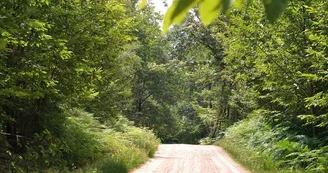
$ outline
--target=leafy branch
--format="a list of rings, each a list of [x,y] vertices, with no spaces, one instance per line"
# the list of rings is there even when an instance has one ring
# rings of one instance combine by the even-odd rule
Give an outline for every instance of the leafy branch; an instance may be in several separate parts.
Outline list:
[[[190,9],[197,7],[199,8],[200,17],[202,22],[205,26],[209,25],[218,15],[220,13],[228,13],[228,10],[233,6],[239,8],[241,8],[245,1],[250,1],[248,0],[174,0],[173,4],[169,8],[164,17],[163,28],[164,33],[166,33],[171,25],[176,24],[180,24]],[[280,15],[284,10],[287,4],[287,0],[262,0],[268,20],[273,23]],[[140,7],[142,8],[146,6],[148,0],[141,0]]]

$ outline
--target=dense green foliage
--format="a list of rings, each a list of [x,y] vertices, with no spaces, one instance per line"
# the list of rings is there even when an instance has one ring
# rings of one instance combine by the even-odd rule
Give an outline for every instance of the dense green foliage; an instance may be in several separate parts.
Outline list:
[[[327,136],[327,111],[327,83],[327,71],[328,67],[327,54],[327,21],[321,17],[327,16],[327,2],[320,1],[289,1],[289,5],[280,19],[273,24],[269,24],[261,10],[261,3],[248,4],[247,9],[232,9],[230,16],[223,22],[218,20],[215,24],[222,32],[216,32],[217,38],[223,41],[225,56],[223,60],[225,64],[223,71],[225,77],[232,85],[229,103],[237,106],[238,110],[245,113],[250,118],[230,128],[226,133],[225,146],[235,146],[240,143],[246,150],[250,150],[255,160],[267,160],[266,164],[252,166],[259,169],[258,173],[264,170],[287,168],[291,169],[301,168],[309,172],[327,172],[327,147],[328,143]]]
[[[250,119],[244,120],[229,128],[226,132],[225,138],[214,143],[225,148],[237,160],[249,168],[253,172],[298,172],[327,172],[327,146],[321,146],[314,149],[312,148],[320,142],[316,139],[303,135],[298,135],[294,133],[291,133],[287,127],[278,126],[273,126],[267,122],[263,116],[266,112],[260,111],[254,113]]]
[[[146,45],[140,44],[138,38],[152,40],[153,35],[139,35],[144,32],[160,35],[159,26],[150,21],[146,20],[149,16],[155,16],[151,7],[141,11],[136,8],[136,2],[122,0],[100,1],[90,1],[12,0],[0,1],[0,134],[0,169],[6,172],[44,171],[52,169],[65,171],[79,169],[87,165],[105,160],[103,164],[109,169],[110,163],[119,162],[126,170],[137,166],[153,155],[159,143],[151,131],[136,127],[123,117],[124,111],[130,108],[134,98],[132,92],[136,71],[140,68],[141,58],[136,55],[139,49],[143,49]],[[129,152],[134,154],[131,159]]]
[[[238,6],[231,6],[230,1],[197,1],[175,1],[165,18],[167,29],[171,23],[182,22],[163,35],[159,25],[161,17],[149,3],[142,9],[137,8],[138,0],[105,0],[101,1],[87,0],[57,1],[49,0],[0,0],[0,169],[6,172],[114,172],[125,172],[136,167],[153,155],[160,140],[165,143],[208,143],[215,138],[225,136],[221,144],[256,171],[305,170],[309,172],[327,172],[328,118],[328,105],[327,14],[328,3],[322,0],[307,1],[234,1]],[[216,15],[221,11],[227,12],[228,16]],[[241,156],[252,155],[248,161],[237,155]]]

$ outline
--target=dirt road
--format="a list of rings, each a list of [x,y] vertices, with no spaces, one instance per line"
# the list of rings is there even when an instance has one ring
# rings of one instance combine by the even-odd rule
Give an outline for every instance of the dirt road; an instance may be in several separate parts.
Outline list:
[[[225,153],[222,148],[214,146],[196,145],[174,144],[164,144],[159,146],[159,148],[154,157],[154,158],[138,169],[131,172],[132,173],[251,173],[245,169],[231,159],[228,154]]]

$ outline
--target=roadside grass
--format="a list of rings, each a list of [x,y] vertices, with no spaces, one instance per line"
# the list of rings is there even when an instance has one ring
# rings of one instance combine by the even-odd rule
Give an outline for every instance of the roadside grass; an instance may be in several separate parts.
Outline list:
[[[111,160],[113,159],[109,159],[105,161],[104,161],[100,167],[100,171],[98,172],[105,173],[128,173],[129,169],[126,167],[124,163],[117,161]]]
[[[307,171],[303,170],[299,170],[297,169],[291,170],[284,168],[280,168],[279,166],[280,164],[267,155],[262,154],[258,152],[253,152],[246,147],[244,146],[240,143],[226,139],[222,139],[217,141],[212,145],[221,146],[237,163],[239,163],[249,170],[253,173],[304,173]]]
[[[153,156],[160,142],[151,131],[150,131],[132,126],[125,126],[126,131],[102,131],[99,135],[99,140],[103,145],[104,156],[101,160],[75,172],[82,173],[120,173],[128,173],[128,171],[138,167],[142,164],[146,162],[149,158]]]
[[[46,169],[41,172],[54,173],[63,173],[67,172],[84,173],[128,173],[128,171],[138,167],[154,155],[161,141],[154,135],[152,131],[144,128],[135,127],[133,123],[122,117],[112,122],[101,123],[91,114],[80,109],[71,109],[66,111],[68,119],[65,125],[65,135],[61,136],[61,139],[66,142],[66,144],[70,150],[60,155],[59,160],[66,164],[64,164]]]
[[[287,128],[283,126],[273,126],[268,123],[265,118],[266,112],[261,109],[250,114],[249,118],[241,121],[226,129],[224,137],[214,142],[214,145],[222,146],[232,157],[236,161],[248,168],[251,172],[258,173],[303,173],[308,172],[323,173],[327,172],[327,155],[325,155],[327,147],[315,148],[310,148],[311,141],[315,141],[314,140],[305,136],[294,134]]]
[[[79,173],[128,173],[129,170],[126,165],[123,161],[116,160],[109,156],[108,157],[102,160],[85,167],[85,168],[74,171],[74,172]]]

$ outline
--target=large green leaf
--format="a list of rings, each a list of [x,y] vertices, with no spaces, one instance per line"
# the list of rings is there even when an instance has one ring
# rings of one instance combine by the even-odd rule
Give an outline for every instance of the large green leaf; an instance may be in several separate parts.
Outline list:
[[[140,5],[139,3],[139,8],[144,8],[146,5],[148,0],[141,0]]]
[[[164,17],[163,28],[164,33],[167,32],[168,29],[171,24],[181,23],[184,18],[184,16],[188,13],[189,9],[190,9],[196,5],[201,0],[175,0],[171,6],[166,13]]]
[[[220,8],[221,0],[217,1],[209,0],[204,0],[199,6],[199,11],[200,17],[202,21],[205,26],[211,23],[216,17],[221,9]]]
[[[199,7],[199,11],[201,19],[204,25],[206,26],[212,22],[217,16],[220,11],[221,11],[225,13],[233,3],[231,0],[204,0],[200,3]]]
[[[233,5],[240,8],[243,0],[175,0],[170,8],[169,8],[164,17],[163,29],[164,33],[167,31],[171,24],[180,23],[189,10],[199,4],[199,10],[200,16],[202,21],[205,26],[211,23],[217,16],[221,10],[224,14]],[[284,10],[286,8],[287,0],[262,0],[264,5],[266,14],[269,21],[274,22]],[[146,1],[144,0],[141,2],[143,3]]]
[[[265,6],[265,10],[267,17],[270,22],[274,22],[280,15],[284,10],[286,8],[287,0],[263,0],[264,6]]]

